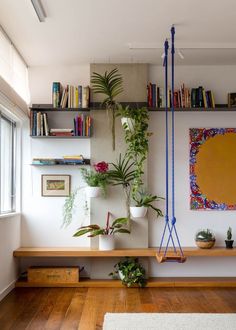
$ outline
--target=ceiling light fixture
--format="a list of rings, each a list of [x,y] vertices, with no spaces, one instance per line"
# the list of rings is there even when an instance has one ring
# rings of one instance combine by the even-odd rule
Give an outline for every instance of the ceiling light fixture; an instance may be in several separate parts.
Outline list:
[[[46,17],[46,14],[44,9],[40,0],[31,0],[31,2],[33,6],[38,18],[40,22],[44,22]]]

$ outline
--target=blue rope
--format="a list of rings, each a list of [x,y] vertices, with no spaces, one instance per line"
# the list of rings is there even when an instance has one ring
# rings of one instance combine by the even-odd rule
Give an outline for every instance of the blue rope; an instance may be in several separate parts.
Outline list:
[[[168,166],[169,162],[169,158],[168,153],[169,153],[168,142],[168,98],[169,98],[168,91],[168,51],[169,47],[167,39],[164,44],[165,54],[164,60],[165,72],[165,109],[166,131],[166,206],[165,225],[161,240],[161,243],[159,249],[159,253],[161,252],[163,243],[167,228],[169,232],[169,236],[167,242],[164,253],[165,258],[168,251],[170,242],[171,240],[175,253],[177,254],[176,246],[175,245],[173,236],[173,232],[176,238],[180,252],[182,257],[184,257],[183,251],[181,247],[175,224],[176,224],[175,209],[175,133],[174,110],[174,65],[175,47],[174,43],[175,33],[175,28],[176,27],[172,26],[171,31],[171,81],[172,95],[171,114],[172,123],[171,132],[171,149],[172,161],[171,165],[172,175],[172,186],[171,184],[172,192],[172,214],[171,227],[169,221],[169,170]],[[176,262],[173,259],[172,262]]]

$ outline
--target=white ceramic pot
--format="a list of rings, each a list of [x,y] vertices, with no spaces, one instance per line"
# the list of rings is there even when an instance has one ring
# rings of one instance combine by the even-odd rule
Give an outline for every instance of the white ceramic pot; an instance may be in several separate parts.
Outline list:
[[[115,244],[114,235],[99,235],[99,250],[114,250],[115,246]]]
[[[126,129],[132,131],[133,131],[135,126],[135,122],[134,119],[127,117],[122,117],[121,120],[122,126]]]
[[[142,206],[140,207],[130,207],[130,211],[133,218],[142,218],[146,216],[147,210],[149,208]]]
[[[125,278],[123,277],[125,277],[122,271],[120,270],[119,269],[118,274],[121,281]]]
[[[88,186],[84,189],[86,190],[86,194],[87,198],[95,198],[101,196],[102,192],[102,191],[101,187],[94,187]]]

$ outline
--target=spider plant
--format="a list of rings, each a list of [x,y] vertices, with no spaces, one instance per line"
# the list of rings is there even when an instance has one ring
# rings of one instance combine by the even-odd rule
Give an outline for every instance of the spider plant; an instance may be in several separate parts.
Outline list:
[[[105,99],[103,100],[102,105],[106,107],[108,115],[109,117],[111,114],[111,118],[112,144],[113,150],[115,150],[115,121],[116,117],[115,112],[117,107],[117,103],[115,99],[121,92],[122,94],[123,89],[122,85],[123,81],[121,74],[118,73],[118,69],[116,68],[108,72],[106,71],[103,75],[95,72],[94,71],[91,77],[92,89],[95,94],[101,94],[105,95]]]
[[[119,185],[122,186],[125,197],[127,214],[127,218],[130,219],[130,202],[131,188],[131,184],[134,179],[134,176],[135,172],[133,169],[134,163],[130,161],[127,157],[122,157],[121,153],[116,163],[111,163],[110,166],[111,169],[108,171],[108,175],[109,181],[112,185],[117,186]]]

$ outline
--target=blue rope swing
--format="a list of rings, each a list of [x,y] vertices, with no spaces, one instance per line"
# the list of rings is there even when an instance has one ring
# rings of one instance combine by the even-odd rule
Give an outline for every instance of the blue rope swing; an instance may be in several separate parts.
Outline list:
[[[180,242],[176,228],[175,205],[175,137],[174,114],[174,68],[175,46],[174,42],[175,40],[175,28],[176,27],[172,26],[171,31],[171,86],[172,90],[171,119],[172,126],[171,127],[171,171],[172,173],[171,182],[172,214],[171,223],[170,225],[169,210],[169,149],[168,144],[169,140],[168,113],[168,58],[169,44],[167,39],[164,44],[165,55],[164,59],[165,77],[165,107],[166,149],[166,153],[165,157],[166,161],[166,203],[165,224],[160,246],[157,255],[156,255],[158,262],[178,262],[182,263],[186,261],[186,257],[184,256],[183,251],[181,247]],[[172,243],[173,248],[173,252],[170,254],[168,254],[170,242]],[[167,245],[163,248],[164,240],[167,233]]]

